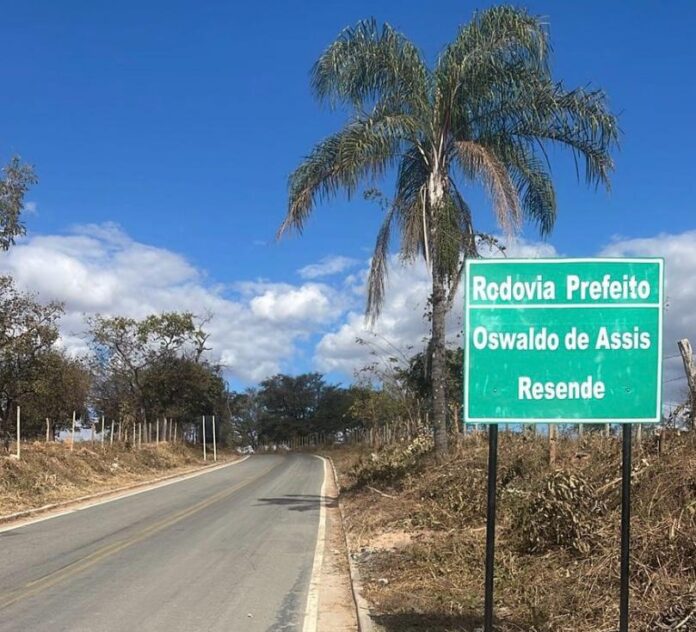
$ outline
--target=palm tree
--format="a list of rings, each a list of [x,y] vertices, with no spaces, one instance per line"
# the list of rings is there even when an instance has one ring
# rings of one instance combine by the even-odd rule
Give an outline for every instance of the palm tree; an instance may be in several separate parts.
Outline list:
[[[557,209],[553,184],[548,171],[547,146],[555,144],[569,149],[583,168],[588,184],[608,186],[613,164],[610,152],[618,141],[617,121],[608,109],[603,91],[580,88],[569,91],[552,79],[549,64],[550,47],[546,25],[523,10],[504,6],[477,12],[430,68],[412,43],[386,23],[381,29],[374,20],[361,21],[354,27],[345,29],[320,57],[313,68],[311,84],[318,100],[347,108],[351,117],[341,130],[318,143],[289,178],[289,209],[278,236],[292,228],[300,231],[317,203],[344,191],[351,196],[361,184],[373,182],[395,169],[395,192],[378,235],[369,277],[367,311],[371,320],[378,316],[383,301],[391,233],[398,230],[401,256],[407,261],[423,256],[432,275],[431,376],[436,449],[441,455],[447,448],[445,377],[445,318],[460,279],[465,258],[478,256],[479,239],[470,210],[461,192],[463,184],[480,184],[488,191],[498,224],[507,233],[515,233],[525,220],[537,225],[542,236],[548,235],[554,226]]]

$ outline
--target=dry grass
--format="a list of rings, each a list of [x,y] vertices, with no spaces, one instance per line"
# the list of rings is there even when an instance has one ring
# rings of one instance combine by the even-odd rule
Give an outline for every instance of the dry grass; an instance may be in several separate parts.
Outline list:
[[[499,504],[496,561],[496,613],[499,632],[614,632],[618,625],[620,490],[620,442],[588,435],[582,444],[566,439],[559,441],[559,460],[554,472],[548,466],[545,439],[504,434],[500,439]],[[370,461],[353,449],[335,450],[332,455],[341,478],[346,519],[354,557],[362,567],[367,595],[382,626],[389,631],[471,632],[481,625],[485,528],[487,444],[484,439],[468,436],[443,464],[427,456],[411,472],[388,484],[356,487],[355,463]],[[671,436],[661,456],[651,440],[634,452],[631,629],[636,632],[678,631],[696,632],[696,437]],[[391,533],[394,546],[384,547],[385,533]]]
[[[69,447],[58,443],[36,443],[22,446],[22,459],[18,461],[5,455],[0,455],[0,516],[19,511],[61,501],[73,499],[91,493],[113,489],[133,483],[147,480],[202,464],[199,451],[180,444],[161,443],[159,447],[147,446],[137,450],[121,446],[108,447],[103,453],[99,445],[77,444],[74,452],[70,452]]]

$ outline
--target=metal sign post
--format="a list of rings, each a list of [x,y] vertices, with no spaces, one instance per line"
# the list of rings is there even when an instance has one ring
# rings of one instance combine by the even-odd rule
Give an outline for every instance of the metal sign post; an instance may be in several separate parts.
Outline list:
[[[498,441],[498,424],[491,424],[488,431],[489,441],[488,468],[487,511],[486,540],[485,583],[484,632],[493,632],[493,618],[494,604],[493,600],[494,590],[494,567],[495,545],[496,504],[497,492],[497,463]]]
[[[629,581],[630,559],[630,527],[631,505],[632,443],[632,426],[629,422],[623,425],[622,468],[622,505],[621,526],[620,595],[620,623],[619,632],[629,632]]]
[[[463,422],[489,425],[488,497],[484,621],[484,632],[493,632],[493,604],[498,423],[536,424],[622,423],[623,432],[620,617],[620,632],[629,632],[629,586],[631,447],[632,423],[657,423],[662,417],[662,365],[663,261],[659,259],[483,259],[466,261]]]

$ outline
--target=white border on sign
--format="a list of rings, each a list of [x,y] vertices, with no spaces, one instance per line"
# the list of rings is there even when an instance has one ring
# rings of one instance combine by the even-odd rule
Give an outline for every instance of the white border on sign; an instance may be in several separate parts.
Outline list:
[[[465,263],[464,292],[465,329],[463,333],[464,345],[464,408],[463,415],[465,423],[481,423],[485,424],[502,423],[515,423],[532,424],[547,423],[570,424],[593,423],[656,423],[662,420],[663,373],[663,334],[664,288],[664,258],[655,257],[649,258],[596,257],[578,258],[508,258],[467,259]],[[524,309],[533,308],[568,308],[589,307],[658,308],[658,352],[656,414],[651,418],[628,418],[616,416],[609,418],[510,418],[506,417],[494,418],[477,418],[469,416],[469,349],[470,309],[503,308],[509,309],[520,308],[516,305],[483,305],[469,306],[468,282],[471,265],[511,263],[523,264],[544,263],[601,263],[604,262],[635,263],[658,263],[658,304],[631,303],[627,304],[600,304],[584,305],[562,304],[548,305],[540,304],[523,306]]]

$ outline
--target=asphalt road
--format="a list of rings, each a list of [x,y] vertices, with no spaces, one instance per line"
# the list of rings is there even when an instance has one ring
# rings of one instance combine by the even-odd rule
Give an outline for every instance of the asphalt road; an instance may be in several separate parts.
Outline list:
[[[323,467],[321,460],[307,455],[279,456],[254,456],[246,461],[167,486],[0,533],[0,630],[23,632],[199,632],[288,632],[302,629],[318,528]]]

